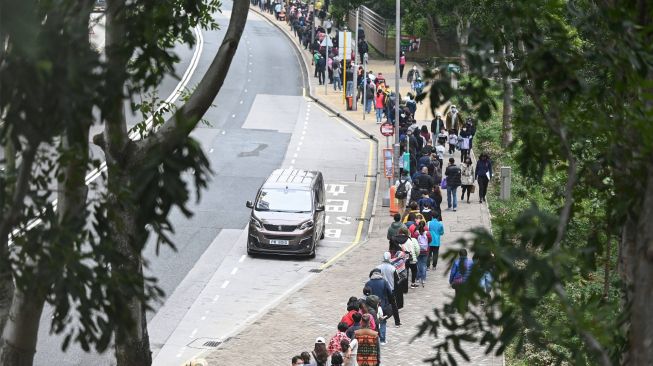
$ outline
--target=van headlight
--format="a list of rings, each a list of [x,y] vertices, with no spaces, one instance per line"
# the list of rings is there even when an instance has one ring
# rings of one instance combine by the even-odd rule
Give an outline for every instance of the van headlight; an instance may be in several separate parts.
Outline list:
[[[262,229],[262,225],[260,221],[257,219],[253,217],[251,217],[250,222],[251,224],[260,229]]]
[[[313,227],[314,226],[314,222],[313,220],[309,220],[303,223],[299,226],[299,230],[305,230]]]

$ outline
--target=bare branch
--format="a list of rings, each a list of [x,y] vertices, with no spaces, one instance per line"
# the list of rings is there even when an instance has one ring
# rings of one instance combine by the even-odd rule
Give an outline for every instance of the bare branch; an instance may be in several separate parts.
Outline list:
[[[145,139],[137,142],[135,152],[131,161],[135,162],[144,159],[148,153],[157,148],[158,153],[172,150],[189,135],[199,122],[210,106],[220,90],[224,82],[232,60],[237,49],[247,18],[250,3],[246,0],[234,0],[230,21],[226,34],[217,53],[205,75],[186,103],[169,119],[165,122],[157,132]]]

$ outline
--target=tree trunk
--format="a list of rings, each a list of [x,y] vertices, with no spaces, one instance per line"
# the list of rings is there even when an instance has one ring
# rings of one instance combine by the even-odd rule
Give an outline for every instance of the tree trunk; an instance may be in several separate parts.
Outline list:
[[[115,270],[124,273],[129,273],[138,276],[137,281],[142,295],[144,290],[142,256],[141,258],[141,244],[144,240],[143,235],[144,229],[136,226],[137,206],[123,199],[118,199],[119,195],[113,192],[112,196],[110,234],[117,244],[120,251],[127,259]],[[152,361],[145,309],[140,297],[132,293],[125,294],[128,312],[129,322],[125,324],[116,323],[115,330],[115,353],[118,366],[144,366],[151,365]],[[109,189],[114,192],[132,185],[127,173],[115,171],[109,178]]]
[[[468,44],[471,25],[470,21],[467,17],[463,16],[459,16],[457,27],[456,26],[458,40],[460,49],[460,64],[462,73],[466,73],[469,69],[469,67],[466,54],[468,49]]]
[[[502,64],[503,104],[502,127],[502,147],[507,148],[513,141],[512,125],[513,105],[513,85],[511,80],[512,62],[512,43],[508,42],[506,46],[502,50]]]
[[[45,298],[44,294],[26,294],[22,291],[17,289],[14,294],[9,316],[3,332],[2,348],[0,351],[0,365],[25,366],[29,366],[33,364],[33,358],[36,351],[37,335]]]
[[[630,348],[628,353],[629,363],[633,365],[653,365],[653,240],[653,200],[653,156],[649,156],[647,166],[647,180],[641,209],[638,220],[635,241],[628,243],[635,248],[627,252],[630,256],[629,261],[632,265],[632,293],[630,312],[630,329],[629,338]]]

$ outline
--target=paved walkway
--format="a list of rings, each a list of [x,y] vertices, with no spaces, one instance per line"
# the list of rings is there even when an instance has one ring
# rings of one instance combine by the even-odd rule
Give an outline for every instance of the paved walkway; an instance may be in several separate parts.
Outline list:
[[[381,262],[383,252],[387,249],[386,230],[391,221],[387,208],[381,206],[381,197],[376,197],[378,202],[368,238],[310,281],[305,286],[289,296],[244,330],[226,341],[217,349],[206,354],[199,364],[218,365],[289,365],[291,357],[303,351],[311,351],[316,337],[324,337],[328,340],[336,331],[336,326],[346,311],[346,301],[351,296],[362,297],[362,289],[370,270]],[[389,320],[387,334],[387,345],[382,346],[382,366],[408,366],[424,364],[423,360],[432,355],[432,346],[439,341],[429,336],[410,342],[424,318],[432,313],[432,308],[441,306],[453,292],[448,283],[445,263],[441,260],[436,271],[427,272],[427,282],[424,288],[411,289],[405,297],[405,306],[400,312],[402,327],[396,329]],[[445,228],[441,253],[450,245],[465,235],[471,227],[490,226],[487,206],[479,204],[476,193],[469,204],[460,202],[458,212],[442,211]],[[314,95],[333,108],[340,111],[371,134],[381,138],[373,117],[363,121],[362,112],[346,112],[340,96],[332,95],[332,88],[324,98],[324,90],[314,90]],[[466,349],[471,359],[470,365],[502,365],[502,358],[484,355],[481,348],[467,345]],[[370,70],[383,72],[389,81],[394,77],[392,61],[370,60]],[[264,14],[279,26],[289,33],[286,23],[276,21],[272,15]],[[417,114],[428,111],[428,105],[420,105]],[[377,196],[382,196],[383,181]],[[409,88],[404,78],[402,88]],[[311,83],[317,84],[311,73]],[[311,60],[306,57],[309,68]],[[302,51],[305,57],[309,53]]]

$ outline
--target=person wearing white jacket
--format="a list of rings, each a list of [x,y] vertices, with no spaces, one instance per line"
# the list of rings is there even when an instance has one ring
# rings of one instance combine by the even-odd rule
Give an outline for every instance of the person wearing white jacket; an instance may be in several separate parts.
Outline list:
[[[420,250],[419,245],[416,238],[410,237],[402,246],[403,251],[407,253],[410,259],[407,261],[407,265],[411,272],[411,288],[417,287],[416,283],[417,269],[417,258],[419,254]]]

